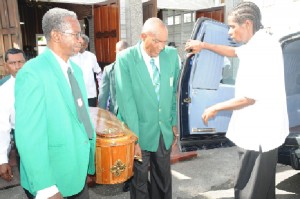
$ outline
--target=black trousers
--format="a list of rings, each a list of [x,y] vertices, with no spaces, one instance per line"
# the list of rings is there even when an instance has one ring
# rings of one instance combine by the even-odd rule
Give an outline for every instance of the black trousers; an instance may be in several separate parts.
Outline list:
[[[142,150],[142,158],[143,162],[141,163],[137,161],[134,162],[134,175],[131,182],[130,195],[131,199],[172,199],[172,182],[170,162],[171,147],[168,151],[166,149],[162,135],[161,134],[158,148],[156,152],[151,152]],[[150,164],[150,183],[148,180],[148,170]]]
[[[235,193],[235,199],[275,199],[275,180],[277,159],[278,155],[277,153],[278,149],[276,149],[266,152],[261,152],[245,150],[239,147],[238,149],[240,168],[238,172],[236,180],[234,189]]]

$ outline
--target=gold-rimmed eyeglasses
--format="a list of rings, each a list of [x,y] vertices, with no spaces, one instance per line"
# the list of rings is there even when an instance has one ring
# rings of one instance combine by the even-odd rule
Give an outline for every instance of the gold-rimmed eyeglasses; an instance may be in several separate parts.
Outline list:
[[[83,33],[79,32],[77,33],[67,32],[61,32],[64,34],[69,34],[75,36],[76,39],[80,39],[82,37]]]

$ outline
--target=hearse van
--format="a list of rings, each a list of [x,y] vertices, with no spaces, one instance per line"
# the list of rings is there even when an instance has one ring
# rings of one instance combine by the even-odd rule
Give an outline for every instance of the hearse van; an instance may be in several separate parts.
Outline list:
[[[230,99],[234,97],[236,76],[239,66],[239,62],[238,58],[230,58],[222,56],[208,50],[202,50],[202,51],[186,59],[181,70],[178,86],[178,126],[180,136],[179,140],[179,144],[181,151],[188,151],[224,145],[229,146],[234,145],[225,136],[232,113],[232,111],[223,111],[218,113],[217,116],[209,121],[208,125],[204,125],[201,118],[204,109],[216,103]],[[287,103],[290,131],[285,143],[279,149],[279,155],[278,162],[290,165],[295,169],[300,169],[300,164],[299,160],[300,156],[300,32],[296,32],[279,38],[283,50],[285,73],[285,80]],[[233,46],[240,46],[232,40],[228,34],[228,26],[222,23],[206,18],[201,18],[196,21],[192,34],[190,38],[211,43]]]

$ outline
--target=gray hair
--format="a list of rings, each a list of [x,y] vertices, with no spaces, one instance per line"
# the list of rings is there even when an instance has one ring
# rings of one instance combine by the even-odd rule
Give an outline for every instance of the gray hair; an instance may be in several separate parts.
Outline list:
[[[239,4],[234,8],[233,9],[229,15],[233,17],[236,23],[240,24],[239,25],[243,24],[246,20],[251,20],[253,23],[253,31],[254,33],[263,28],[263,26],[261,22],[261,13],[259,8],[255,3],[251,2],[243,2]]]
[[[83,34],[81,36],[85,43],[88,44],[89,42],[89,37],[87,35]]]
[[[161,19],[154,17],[147,19],[144,24],[142,29],[142,33],[151,33],[156,35],[159,30],[156,28],[161,27],[162,27],[166,29],[167,31],[167,27],[166,26]]]
[[[76,16],[75,12],[60,8],[52,8],[45,13],[42,20],[42,26],[43,32],[45,36],[47,41],[49,41],[51,37],[51,31],[53,30],[62,31],[62,32],[67,30],[70,28],[70,24],[64,20],[66,19],[64,18],[68,17],[72,18],[77,19],[77,14]]]

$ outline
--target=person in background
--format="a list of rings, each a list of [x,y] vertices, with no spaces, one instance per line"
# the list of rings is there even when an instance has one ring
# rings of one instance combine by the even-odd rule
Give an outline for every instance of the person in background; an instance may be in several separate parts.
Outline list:
[[[102,78],[100,83],[99,90],[98,107],[105,109],[109,108],[107,109],[114,114],[117,115],[118,107],[116,102],[116,98],[115,77],[115,62],[113,62],[113,63],[105,67],[103,71]],[[124,41],[120,41],[116,43],[116,54],[117,54],[121,51],[129,47],[128,43]]]
[[[112,113],[117,116],[118,110],[116,99],[115,77],[115,62],[112,63],[104,68],[101,81],[99,87],[98,107],[102,108],[103,109],[108,109]],[[120,41],[116,43],[116,54],[117,54],[121,51],[129,47],[129,44],[125,41]],[[129,191],[130,184],[131,178],[124,183],[123,190],[125,192]]]
[[[14,96],[14,92],[15,78],[17,73],[22,67],[26,61],[24,52],[19,49],[12,48],[7,50],[5,54],[4,62],[4,66],[10,75],[8,80],[0,87],[0,177],[7,181],[11,181],[13,178],[13,174],[10,166],[8,162],[9,158],[8,157],[10,151],[11,135],[11,131],[13,131],[15,122],[15,118],[14,103],[15,101]]]
[[[12,181],[13,177],[12,169],[8,162],[10,150],[15,147],[13,143],[15,143],[14,140],[15,112],[14,103],[15,102],[14,93],[15,78],[17,73],[22,67],[26,61],[25,54],[22,50],[14,48],[10,49],[5,52],[4,65],[9,74],[7,77],[9,77],[6,82],[5,81],[1,87],[0,85],[0,177],[7,181]],[[20,169],[20,159],[18,153],[16,149],[16,160],[18,169]],[[33,195],[29,193],[26,189],[24,189],[25,193],[29,199],[33,199]],[[11,142],[11,137],[13,137],[13,142]]]
[[[226,136],[238,146],[239,164],[239,169],[234,187],[235,194],[235,198],[248,199],[275,199],[275,179],[278,147],[284,143],[285,139],[289,132],[288,116],[287,112],[284,73],[284,66],[282,50],[279,42],[264,30],[261,21],[261,16],[260,9],[252,2],[242,2],[234,8],[228,16],[229,34],[232,39],[243,44],[239,47],[226,46],[211,44],[195,40],[189,40],[186,44],[186,51],[190,50],[194,53],[197,53],[203,49],[211,50],[221,55],[229,57],[238,57],[240,61],[239,69],[237,75],[235,87],[235,97],[227,101],[218,103],[206,109],[202,115],[203,122],[206,124],[217,115],[220,111],[229,110],[233,111]]]
[[[96,88],[95,75],[95,73],[98,79],[98,86],[99,84],[99,79],[101,79],[101,69],[98,64],[96,56],[91,52],[86,50],[88,47],[89,41],[89,37],[84,34],[82,34],[82,38],[83,40],[81,48],[79,53],[71,57],[71,60],[77,64],[82,70],[85,84],[87,92],[88,98],[88,102],[90,107],[97,107],[97,93],[98,89]]]
[[[134,161],[134,175],[131,181],[130,196],[137,199],[146,198],[160,199],[161,198],[168,199],[172,198],[172,181],[170,165],[170,156],[172,143],[176,142],[177,133],[176,94],[179,69],[178,53],[175,48],[166,46],[168,38],[168,31],[166,26],[159,18],[149,18],[143,25],[141,36],[142,41],[134,46],[124,50],[117,55],[115,70],[116,72],[116,85],[117,103],[119,107],[119,114],[131,131],[135,133],[138,138],[134,151],[134,155],[140,161]],[[150,164],[150,183],[148,186],[148,170]]]
[[[42,29],[47,41],[47,46],[43,53],[28,61],[19,72],[16,77],[15,90],[15,107],[16,115],[15,132],[17,149],[20,155],[21,163],[20,169],[21,179],[21,185],[38,199],[50,198],[51,199],[61,199],[64,197],[75,199],[89,199],[88,188],[86,184],[87,174],[95,174],[95,139],[96,135],[88,111],[88,103],[82,70],[68,58],[80,51],[82,41],[80,25],[75,12],[60,8],[52,8],[45,13],[42,19]]]

